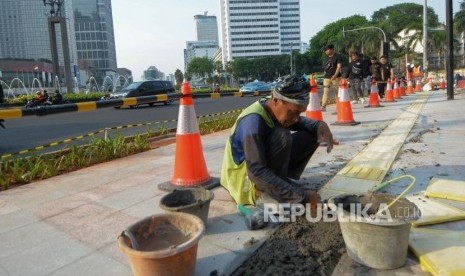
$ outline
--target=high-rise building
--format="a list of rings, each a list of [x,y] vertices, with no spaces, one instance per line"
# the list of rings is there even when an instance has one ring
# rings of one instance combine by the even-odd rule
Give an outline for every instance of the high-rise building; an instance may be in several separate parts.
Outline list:
[[[205,57],[209,59],[213,59],[214,55],[218,48],[218,42],[216,41],[210,40],[206,40],[204,41],[187,41],[186,44],[186,49],[184,50],[184,54],[185,70],[186,72],[188,64],[193,60],[191,59],[193,59],[197,57]]]
[[[43,1],[33,0],[23,0],[19,1],[13,0],[0,0],[0,59],[7,60],[34,60],[43,62],[46,61],[51,62],[51,50],[48,29],[48,18],[50,10],[50,6],[44,6]],[[77,63],[77,58],[74,35],[73,1],[64,1],[61,11],[63,16],[70,20],[66,20],[67,25],[71,67]],[[60,28],[57,26],[56,31],[58,47],[58,58],[60,67],[62,67],[64,62],[62,49]],[[41,65],[37,70],[34,62],[34,66],[28,66],[32,68],[20,68],[25,71],[36,69],[34,73],[44,76],[46,73]],[[60,70],[63,76],[63,70]]]
[[[222,36],[223,64],[238,58],[252,58],[290,53],[291,50],[300,50],[301,45],[300,32],[300,0],[220,0],[220,12]]]
[[[218,30],[217,17],[212,15],[209,16],[207,11],[202,15],[194,15],[196,34],[197,41],[186,41],[186,49],[184,49],[184,69],[186,73],[189,64],[194,58],[198,57],[202,58],[205,57],[209,59],[213,59],[215,54],[219,47]],[[197,81],[199,76],[192,76],[193,81]]]
[[[78,61],[81,71],[85,71],[90,75],[96,76],[102,78],[108,75],[117,75],[117,66],[114,33],[112,11],[111,0],[80,0],[74,2],[75,31]]]
[[[217,17],[215,16],[207,15],[208,12],[205,12],[204,15],[194,15],[196,33],[196,37],[197,41],[215,41],[219,44]]]

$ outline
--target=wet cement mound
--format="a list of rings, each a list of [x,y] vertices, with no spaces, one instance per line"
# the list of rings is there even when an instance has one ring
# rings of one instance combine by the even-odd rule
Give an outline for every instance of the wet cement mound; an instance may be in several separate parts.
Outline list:
[[[236,270],[232,275],[236,276],[243,275],[331,275],[345,249],[344,243],[338,222],[321,222],[313,223],[309,222],[303,217],[299,217],[296,222],[283,224],[273,235]]]

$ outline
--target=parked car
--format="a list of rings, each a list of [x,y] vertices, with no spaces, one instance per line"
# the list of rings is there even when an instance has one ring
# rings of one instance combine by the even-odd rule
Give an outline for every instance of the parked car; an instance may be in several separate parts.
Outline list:
[[[271,92],[273,89],[274,89],[277,83],[278,82],[270,82],[272,83],[267,83],[268,86]]]
[[[112,93],[110,96],[111,99],[125,98],[132,97],[153,96],[163,94],[174,93],[175,89],[172,83],[168,81],[156,80],[146,81],[136,82],[132,83],[119,92]],[[170,103],[172,100],[169,99],[163,102],[165,105]],[[156,102],[154,97],[154,102],[147,103],[152,106]],[[129,106],[132,108],[133,106]]]
[[[255,81],[246,84],[240,88],[239,92],[245,93],[256,92],[256,91],[261,92],[266,92],[271,91],[270,86],[264,82],[260,81]]]

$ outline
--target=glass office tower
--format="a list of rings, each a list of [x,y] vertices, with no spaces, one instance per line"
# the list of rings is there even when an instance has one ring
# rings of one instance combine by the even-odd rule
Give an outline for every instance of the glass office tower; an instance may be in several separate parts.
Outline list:
[[[36,60],[45,59],[51,60],[51,53],[47,22],[49,14],[50,8],[44,6],[43,1],[37,0],[0,0],[0,58],[5,59],[32,59]],[[62,12],[63,16],[67,18],[68,39],[70,47],[70,56],[72,64],[76,64],[76,52],[74,34],[74,23],[72,11],[73,1],[65,1]],[[63,66],[63,60],[61,38],[59,27],[57,27],[57,38],[58,44],[59,64]]]
[[[112,11],[111,0],[80,0],[74,2],[73,6],[74,10],[75,28],[77,54],[81,70],[91,71],[92,75],[103,77],[112,74],[116,74],[117,70],[117,66]]]

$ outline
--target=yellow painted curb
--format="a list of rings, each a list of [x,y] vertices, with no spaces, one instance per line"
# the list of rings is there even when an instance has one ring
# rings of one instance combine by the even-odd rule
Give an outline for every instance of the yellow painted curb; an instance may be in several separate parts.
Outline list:
[[[78,110],[79,112],[84,111],[89,111],[97,109],[97,105],[96,102],[84,102],[82,103],[77,103]]]

